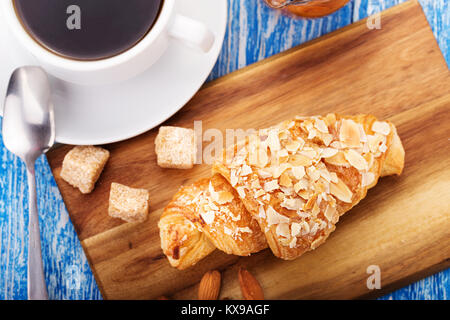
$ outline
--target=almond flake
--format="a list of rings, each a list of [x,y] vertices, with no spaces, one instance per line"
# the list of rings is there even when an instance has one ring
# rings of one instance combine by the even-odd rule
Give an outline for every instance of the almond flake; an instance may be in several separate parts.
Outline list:
[[[296,155],[292,155],[289,159],[289,163],[293,165],[291,166],[310,166],[312,163],[312,159],[308,157],[298,154],[294,154]]]
[[[292,181],[288,174],[285,171],[280,177],[279,182],[280,186],[287,187],[293,186],[292,185]]]
[[[354,167],[358,170],[361,171],[368,170],[368,165],[366,161],[363,156],[362,157],[359,153],[352,149],[348,149],[344,154],[346,160]]]
[[[306,149],[305,147],[305,149],[298,152],[299,155],[302,155],[310,159],[314,159],[317,155],[317,153],[312,149]]]
[[[252,181],[250,188],[253,189],[260,189],[261,187],[259,180],[256,179]]]
[[[323,143],[327,146],[331,145],[330,144],[333,140],[333,135],[329,134],[322,134],[321,139]]]
[[[334,156],[326,158],[325,161],[326,162],[333,165],[340,166],[348,167],[349,165],[349,164],[345,158],[344,154],[343,152],[339,152],[334,155]]]
[[[326,124],[323,120],[319,119],[316,119],[314,124],[315,128],[319,130],[320,132],[324,133],[328,133],[328,128]]]
[[[289,246],[291,249],[296,247],[297,239],[296,237],[293,237],[289,243]]]
[[[232,169],[230,173],[230,184],[234,187],[238,182],[238,177],[236,175],[236,171]]]
[[[301,200],[298,198],[294,198],[292,199],[288,198],[284,198],[282,204],[281,202],[280,206],[285,208],[289,210],[296,210],[294,211],[300,210],[303,204],[302,200]]]
[[[352,147],[359,147],[360,143],[360,136],[359,129],[357,125],[353,120],[348,119],[344,119],[341,121],[341,125],[339,135],[339,139],[342,143],[343,141],[347,146]]]
[[[325,210],[324,215],[329,222],[335,223],[336,212],[336,208],[332,207],[333,206],[328,205]]]
[[[304,221],[300,224],[302,224],[302,229],[305,230],[301,233],[304,234],[308,234],[310,232],[310,228],[309,224],[305,221]]]
[[[232,235],[233,234],[232,230],[225,226],[224,227],[224,233],[228,235]]]
[[[282,237],[289,238],[290,232],[289,228],[289,224],[287,223],[281,223],[277,225],[276,229],[276,233],[277,235]]]
[[[315,167],[311,166],[306,169],[306,171],[310,179],[315,182],[316,181],[319,179],[321,174],[320,173]]]
[[[320,209],[317,203],[317,201],[314,205],[313,210],[311,212],[312,215],[316,217],[320,212]]]
[[[362,175],[362,181],[361,183],[363,187],[370,186],[375,180],[375,175],[371,172],[363,172]]]
[[[390,130],[390,126],[387,122],[383,122],[375,121],[372,126],[372,130],[375,132],[382,134],[386,136],[389,135],[391,128]]]
[[[309,183],[306,179],[302,179],[294,185],[294,191],[298,194],[300,190],[304,190],[308,188]]]
[[[267,210],[266,211],[267,218],[267,222],[269,226],[271,225],[283,223],[289,223],[289,218],[285,216],[280,214],[276,211],[274,210],[272,206],[269,206]]]
[[[237,230],[238,233],[253,233],[253,231],[248,227],[238,227]]]
[[[372,153],[376,153],[381,145],[386,142],[386,137],[383,135],[377,133],[374,135],[368,135],[368,142],[369,148]]]
[[[246,197],[246,193],[244,187],[237,187],[236,189],[240,197],[240,198],[244,198]]]
[[[362,125],[360,124],[358,124],[358,126],[360,134],[360,141],[364,143],[365,142],[367,142],[367,136]]]
[[[333,156],[337,154],[338,152],[338,150],[333,148],[324,148],[323,150],[322,148],[321,157],[324,158],[328,158]]]
[[[297,167],[292,167],[291,170],[292,173],[295,178],[295,179],[299,180],[303,178],[305,174],[305,168],[302,166],[295,166]]]
[[[257,198],[264,195],[265,193],[263,189],[260,189],[256,191],[254,197]]]
[[[330,174],[331,180],[331,182],[336,183],[338,182],[338,178],[336,173],[335,172],[331,172]]]
[[[269,148],[270,148],[271,152],[276,153],[276,151],[280,150],[281,148],[281,147],[278,135],[278,130],[274,129],[273,129],[269,131],[267,140]]]
[[[292,153],[295,153],[301,146],[301,145],[300,141],[296,140],[289,142],[285,147],[286,150]]]
[[[292,165],[288,163],[283,163],[278,166],[274,167],[273,166],[272,173],[273,178],[279,178],[283,173],[283,172],[292,167]]]
[[[276,180],[272,180],[267,182],[264,184],[264,189],[266,192],[270,192],[273,191],[277,189],[279,189],[278,181]]]
[[[331,183],[330,186],[330,193],[336,197],[340,200],[347,203],[351,203],[353,194],[349,188],[348,189],[347,185],[341,180],[339,178],[337,183]]]
[[[291,236],[294,237],[295,237],[300,234],[301,228],[302,227],[300,223],[294,222],[291,225]]]
[[[286,187],[280,186],[280,190],[287,196],[289,196],[293,194],[294,190],[293,186]]]
[[[267,218],[266,217],[266,214],[263,206],[261,205],[259,208],[258,216],[263,219]]]
[[[215,212],[213,211],[208,211],[206,212],[201,212],[200,214],[205,223],[209,225],[214,221],[215,217]]]
[[[260,178],[261,177],[263,179],[271,178],[272,177],[272,173],[269,172],[264,170],[258,170],[258,174]]]
[[[315,138],[317,135],[317,133],[315,129],[311,128],[308,133],[307,139],[311,140]]]
[[[231,192],[225,191],[220,191],[222,192],[218,192],[218,197],[216,201],[218,204],[222,205],[232,201],[234,198],[233,194]]]
[[[252,173],[253,172],[251,168],[251,167],[246,164],[245,163],[242,167],[240,174],[240,176],[246,176]]]

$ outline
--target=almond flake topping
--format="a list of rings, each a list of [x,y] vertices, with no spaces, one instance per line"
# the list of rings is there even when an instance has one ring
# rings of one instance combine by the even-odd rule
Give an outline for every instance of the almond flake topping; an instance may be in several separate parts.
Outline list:
[[[305,190],[307,189],[309,184],[307,180],[303,178],[304,179],[302,179],[294,185],[294,191],[298,194],[300,190]]]
[[[262,179],[266,179],[272,177],[272,174],[270,172],[263,170],[258,170],[258,174]]]
[[[297,198],[290,199],[290,198],[285,197],[280,205],[280,206],[285,208],[289,210],[294,210],[296,211],[301,209],[303,204],[303,202],[301,199]]]
[[[330,193],[336,197],[340,200],[347,203],[351,203],[352,198],[353,194],[349,188],[348,189],[347,185],[341,180],[339,178],[337,183],[331,183],[330,186]]]
[[[242,167],[242,169],[240,173],[240,176],[246,176],[252,173],[253,172],[251,168],[251,167],[246,164],[245,163]]]
[[[291,248],[295,248],[296,247],[297,239],[296,237],[293,237],[289,243],[289,247]]]
[[[264,219],[266,218],[266,214],[263,206],[261,205],[259,208],[259,212],[258,214],[260,218]]]
[[[324,158],[328,158],[333,156],[337,154],[338,152],[338,150],[333,148],[326,148],[322,149],[321,157]]]
[[[289,224],[287,223],[281,223],[277,225],[276,229],[276,233],[277,235],[282,237],[289,238],[290,232],[289,228]]]
[[[266,211],[267,218],[267,222],[269,226],[271,225],[283,223],[289,223],[289,218],[285,216],[280,214],[276,211],[274,210],[272,206],[268,206],[268,208]]]
[[[297,154],[293,155],[289,158],[289,163],[293,165],[291,166],[310,166],[312,163],[312,159],[303,155]]]
[[[244,187],[237,187],[236,189],[238,193],[241,198],[245,198],[246,194]]]
[[[279,189],[278,181],[276,180],[272,180],[267,182],[264,184],[264,189],[266,192],[270,192],[273,191],[277,189]]]
[[[202,218],[205,222],[205,223],[209,225],[214,221],[215,217],[215,212],[213,211],[208,211],[206,212],[201,212],[200,214]]]
[[[306,171],[309,177],[312,181],[317,181],[320,177],[321,176],[320,171],[318,171],[315,167],[311,166],[307,168]]]
[[[294,222],[291,225],[291,236],[294,237],[295,237],[300,234],[301,229],[302,227],[300,223]]]
[[[332,207],[333,206],[328,205],[324,213],[325,216],[328,221],[334,223],[335,218],[336,214],[336,208]]]
[[[292,167],[292,165],[288,163],[283,163],[278,166],[272,167],[272,174],[273,178],[279,178],[283,173],[283,172]]]
[[[295,153],[302,145],[300,141],[299,140],[295,140],[290,142],[285,146],[285,148],[286,150],[292,153]],[[304,145],[304,142],[303,143]]]
[[[386,136],[389,135],[391,128],[390,130],[390,125],[386,122],[375,121],[372,126],[372,130],[375,132],[382,134]]]
[[[274,129],[273,129],[269,131],[269,132],[267,140],[269,148],[270,148],[271,152],[275,153],[277,151],[281,149],[281,147],[278,135],[278,130]]]
[[[349,165],[349,164],[345,158],[344,154],[343,152],[339,152],[332,156],[325,159],[326,162],[333,165],[340,166],[348,167]]]
[[[319,130],[320,132],[324,133],[328,133],[328,128],[326,124],[323,120],[319,119],[316,119],[314,124],[315,128]]]
[[[362,181],[361,183],[363,187],[370,186],[375,180],[375,175],[371,172],[363,172],[362,175]]]
[[[347,146],[352,147],[359,147],[360,145],[360,135],[358,125],[352,120],[342,119],[341,124],[339,136],[340,141],[345,143]]]
[[[368,165],[366,161],[359,153],[352,149],[348,149],[350,150],[345,151],[344,155],[346,160],[354,167],[358,170],[361,171],[365,170],[366,172],[368,169]]]
[[[256,191],[254,197],[257,198],[262,196],[265,195],[265,191],[262,189],[260,189]]]
[[[280,177],[279,182],[280,186],[287,187],[291,187],[292,185],[292,181],[288,174],[285,171]]]
[[[224,227],[224,233],[228,235],[232,235],[233,234],[232,230],[225,226]]]
[[[236,171],[232,169],[230,173],[230,182],[233,187],[238,183],[238,177],[236,175]]]
[[[295,179],[299,180],[303,178],[305,174],[305,168],[302,166],[296,166],[291,168],[292,173],[295,178]]]

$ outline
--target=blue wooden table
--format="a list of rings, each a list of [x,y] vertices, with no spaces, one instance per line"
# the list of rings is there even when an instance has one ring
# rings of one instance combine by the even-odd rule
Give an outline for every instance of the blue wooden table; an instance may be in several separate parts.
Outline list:
[[[211,80],[282,51],[325,34],[402,2],[402,0],[353,0],[342,9],[328,17],[313,20],[293,19],[267,7],[262,0],[229,0],[229,20],[223,48],[217,63],[209,78]],[[37,186],[45,273],[50,299],[102,299],[101,295],[63,203],[62,199],[45,158],[41,157],[37,164]],[[9,153],[0,141],[0,299],[27,299],[27,240],[27,191],[25,167],[20,160]],[[448,299],[450,295],[450,269],[417,282],[383,297],[380,299]],[[431,27],[448,64],[450,64],[450,0],[420,0]]]

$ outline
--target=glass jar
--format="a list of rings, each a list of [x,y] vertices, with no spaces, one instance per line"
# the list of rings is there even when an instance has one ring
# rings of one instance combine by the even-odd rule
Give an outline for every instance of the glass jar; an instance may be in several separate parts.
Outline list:
[[[297,15],[308,18],[322,17],[326,15],[330,14],[336,11],[345,5],[350,0],[265,0],[270,7],[275,8],[285,8],[291,12]]]

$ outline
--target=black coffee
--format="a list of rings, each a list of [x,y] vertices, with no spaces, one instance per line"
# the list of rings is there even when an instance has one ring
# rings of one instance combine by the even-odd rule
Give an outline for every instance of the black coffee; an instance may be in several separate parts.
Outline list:
[[[121,53],[132,47],[142,39],[152,27],[157,19],[164,0],[13,0],[17,14],[24,27],[34,39],[47,49],[65,57],[80,60],[95,60],[107,58]]]

